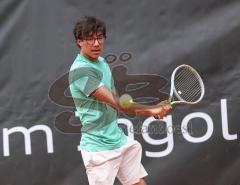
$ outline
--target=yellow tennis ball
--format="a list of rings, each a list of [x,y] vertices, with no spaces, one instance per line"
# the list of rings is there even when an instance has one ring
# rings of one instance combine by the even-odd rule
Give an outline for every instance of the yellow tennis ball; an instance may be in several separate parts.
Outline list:
[[[119,102],[121,106],[121,107],[126,108],[130,107],[133,102],[133,101],[132,97],[128,94],[124,94],[119,98]]]

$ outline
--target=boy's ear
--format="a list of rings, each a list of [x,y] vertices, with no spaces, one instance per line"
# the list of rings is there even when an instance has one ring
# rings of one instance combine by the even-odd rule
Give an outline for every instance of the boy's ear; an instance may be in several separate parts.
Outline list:
[[[79,39],[76,40],[76,41],[79,46],[81,47],[83,42],[83,40]]]

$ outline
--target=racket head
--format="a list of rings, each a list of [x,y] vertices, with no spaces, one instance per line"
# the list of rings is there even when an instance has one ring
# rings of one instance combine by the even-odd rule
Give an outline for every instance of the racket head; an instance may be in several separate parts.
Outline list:
[[[188,65],[184,64],[179,66],[173,71],[171,78],[171,87],[169,101],[171,105],[176,104],[195,104],[201,101],[205,93],[205,89],[203,81],[201,77],[195,69]],[[173,100],[174,95],[177,99],[178,100]]]

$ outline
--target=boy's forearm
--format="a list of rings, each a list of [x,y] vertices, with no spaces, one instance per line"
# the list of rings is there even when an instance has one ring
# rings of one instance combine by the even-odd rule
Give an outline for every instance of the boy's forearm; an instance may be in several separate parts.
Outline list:
[[[158,105],[150,105],[152,106],[136,103],[137,102],[132,103],[129,107],[125,108],[124,108],[120,105],[119,96],[117,93],[113,93],[114,96],[116,101],[118,111],[122,112],[126,114],[138,115],[151,116],[159,114],[159,110],[162,108]]]
[[[150,106],[136,103],[132,103],[129,107],[120,109],[123,110],[121,111],[127,114],[143,115],[147,116],[151,116],[159,114],[160,105],[156,105]]]
[[[136,102],[132,103],[131,104],[129,107],[122,107],[120,103],[118,94],[113,92],[107,88],[103,86],[102,86],[93,93],[93,96],[98,100],[106,103],[111,106],[117,110],[126,114],[142,115],[149,116],[157,115],[162,112],[163,108],[162,109],[160,105],[155,105],[151,106],[135,103]]]

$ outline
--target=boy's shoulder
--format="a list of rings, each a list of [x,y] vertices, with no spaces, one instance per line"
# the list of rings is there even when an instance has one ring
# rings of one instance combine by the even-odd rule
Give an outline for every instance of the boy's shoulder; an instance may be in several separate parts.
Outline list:
[[[70,71],[75,69],[78,68],[85,67],[89,67],[89,64],[85,62],[83,61],[85,60],[81,60],[81,59],[77,57],[72,64],[70,68]]]

